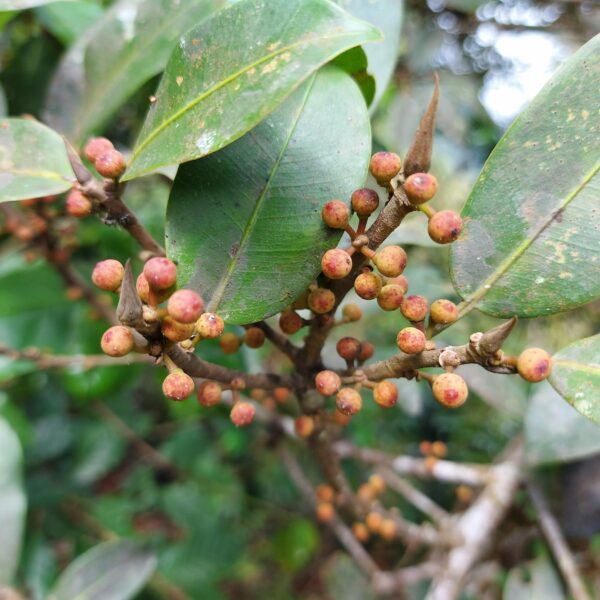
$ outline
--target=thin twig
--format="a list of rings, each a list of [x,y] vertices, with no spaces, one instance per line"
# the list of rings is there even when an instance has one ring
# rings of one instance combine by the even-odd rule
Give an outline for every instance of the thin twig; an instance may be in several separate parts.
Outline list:
[[[566,582],[574,600],[591,600],[577,566],[576,562],[557,521],[549,509],[548,504],[540,487],[530,478],[527,482],[527,489],[539,518],[539,525],[546,539],[559,568]]]

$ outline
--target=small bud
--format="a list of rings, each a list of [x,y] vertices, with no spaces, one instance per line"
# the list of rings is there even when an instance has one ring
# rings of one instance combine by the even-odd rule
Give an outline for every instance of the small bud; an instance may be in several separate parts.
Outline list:
[[[373,213],[378,208],[379,202],[379,197],[376,191],[368,188],[361,188],[353,191],[351,198],[351,204],[353,209],[359,217],[367,217]]]
[[[335,303],[335,295],[331,290],[323,288],[314,289],[309,295],[308,300],[309,308],[316,314],[325,314],[333,310]]]
[[[350,303],[345,305],[342,310],[342,314],[344,318],[351,322],[355,322],[361,319],[362,315],[362,311],[358,305]]]
[[[404,296],[404,290],[400,285],[394,284],[386,284],[381,289],[377,298],[378,305],[385,311],[392,311],[397,309],[401,306]]]
[[[115,150],[113,144],[107,138],[101,137],[96,137],[98,138],[93,138],[88,141],[84,148],[84,154],[89,161],[93,163],[96,161],[99,156],[111,150]]]
[[[432,199],[436,193],[438,186],[437,179],[432,175],[428,173],[415,173],[406,178],[404,185],[404,189],[411,204],[418,205],[425,203]]]
[[[371,486],[365,483],[365,484],[360,485],[357,491],[357,495],[359,499],[366,503],[371,503],[374,499],[375,495]]]
[[[111,149],[99,155],[94,162],[95,170],[103,177],[113,179],[117,179],[126,171],[126,164],[125,157],[118,151],[114,149]]]
[[[301,316],[293,310],[290,309],[282,311],[279,321],[279,326],[282,331],[290,336],[300,330],[303,326],[303,321]]]
[[[194,391],[194,382],[192,378],[181,370],[179,369],[168,374],[163,382],[162,389],[163,393],[167,398],[178,401],[182,401],[192,395]]]
[[[382,494],[386,490],[386,485],[385,481],[381,475],[377,474],[374,474],[369,477],[368,483],[373,490],[376,495]]]
[[[392,407],[396,404],[398,397],[398,392],[397,388],[393,383],[384,380],[378,383],[373,390],[373,396],[376,403],[380,406],[386,408]]]
[[[397,344],[400,350],[408,354],[417,354],[423,352],[427,342],[426,337],[422,331],[413,327],[406,327],[399,331],[397,335]]]
[[[458,318],[458,309],[455,303],[445,299],[440,299],[432,302],[430,309],[430,318],[432,322],[440,324],[449,324],[455,322]]]
[[[244,343],[250,348],[254,349],[259,348],[264,344],[265,338],[265,334],[263,330],[258,327],[250,327],[245,331],[244,338]]]
[[[521,377],[527,381],[532,382],[539,382],[547,378],[551,372],[553,364],[552,357],[544,350],[540,348],[530,348],[523,351],[518,358],[517,363],[517,369]]]
[[[336,349],[339,356],[344,359],[350,361],[355,360],[358,356],[360,352],[361,346],[360,341],[355,338],[351,337],[343,337],[337,342]]]
[[[78,218],[82,218],[90,215],[92,211],[93,207],[91,200],[85,196],[77,189],[72,189],[67,195],[65,203],[65,211],[71,216]]]
[[[123,279],[124,271],[124,267],[118,260],[111,259],[98,262],[95,266],[91,277],[92,281],[97,287],[106,291],[116,291],[120,286]]]
[[[176,283],[177,277],[177,267],[172,261],[164,257],[154,257],[147,261],[144,266],[143,273],[150,287],[155,290],[165,290],[171,287]]]
[[[416,295],[412,295],[404,298],[402,303],[400,309],[404,317],[410,321],[415,322],[419,322],[424,320],[428,311],[428,301],[422,296]]]
[[[407,263],[407,256],[405,251],[400,246],[392,245],[393,246],[388,246],[378,251],[373,260],[381,274],[390,277],[398,277],[404,270]]]
[[[195,327],[193,323],[182,323],[175,320],[171,316],[167,315],[163,320],[161,326],[161,331],[164,336],[171,341],[176,342],[180,342],[189,339],[193,335]]]
[[[336,405],[338,410],[344,415],[351,416],[359,412],[362,407],[362,399],[360,394],[356,389],[345,387],[347,388],[341,388],[337,394],[336,399]]]
[[[368,513],[365,520],[365,524],[372,533],[378,533],[383,519],[382,515],[377,512],[373,511]]]
[[[198,319],[195,325],[196,332],[203,338],[212,339],[216,338],[222,335],[224,330],[224,323],[222,318],[213,313],[203,313]]]
[[[322,256],[321,265],[323,274],[330,279],[342,279],[348,275],[352,269],[352,260],[348,253],[341,249],[333,249],[328,251]]]
[[[364,272],[357,276],[354,282],[354,288],[358,296],[366,300],[371,300],[377,297],[383,285],[381,277],[375,273],[368,271],[370,272]]]
[[[336,229],[344,229],[348,226],[350,215],[350,211],[346,203],[340,200],[331,200],[324,205],[322,211],[322,219],[327,226]]]
[[[354,535],[359,542],[364,543],[368,541],[370,534],[368,529],[364,523],[354,522],[351,528]]]
[[[211,407],[216,405],[220,402],[222,394],[222,389],[219,383],[212,381],[205,381],[197,388],[197,399],[199,404],[206,407]]]
[[[237,335],[231,332],[228,332],[223,334],[219,342],[222,351],[226,354],[234,354],[239,348],[241,344],[241,341]]]
[[[191,324],[196,322],[202,313],[204,306],[203,299],[194,291],[186,289],[182,289],[173,293],[169,299],[167,306],[167,311],[172,318],[181,323]]]
[[[445,443],[439,440],[431,443],[431,453],[435,456],[439,458],[445,458],[448,453],[448,449]]]
[[[133,335],[130,329],[124,326],[113,326],[104,333],[101,339],[101,348],[104,353],[113,357],[119,357],[124,356],[134,349],[134,340]]]
[[[311,436],[314,431],[315,427],[314,419],[311,416],[303,415],[296,418],[294,422],[295,430],[298,436],[306,438]]]
[[[396,538],[397,534],[397,527],[395,521],[392,519],[383,519],[380,525],[379,529],[379,533],[384,540],[388,541],[392,541]]]
[[[396,153],[383,151],[376,153],[371,157],[369,167],[370,172],[380,185],[387,185],[393,177],[397,175],[402,165],[401,159]]]
[[[230,412],[230,418],[233,424],[237,427],[244,427],[250,425],[254,419],[255,413],[255,408],[253,404],[244,401],[240,401],[235,403]]]
[[[456,212],[448,210],[437,212],[429,219],[428,226],[428,234],[432,240],[440,244],[447,244],[455,241],[459,236],[462,230],[463,224],[461,217]]]
[[[335,372],[328,370],[320,371],[315,378],[315,385],[318,392],[324,396],[331,396],[337,393],[341,386],[341,379]]]
[[[468,388],[463,378],[454,373],[445,373],[435,376],[432,386],[433,394],[436,400],[448,408],[456,408],[464,404],[468,396]]]

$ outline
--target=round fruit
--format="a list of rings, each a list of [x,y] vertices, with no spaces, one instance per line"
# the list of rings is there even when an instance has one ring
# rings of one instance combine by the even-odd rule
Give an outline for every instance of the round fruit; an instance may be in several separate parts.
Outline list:
[[[150,287],[155,290],[164,290],[169,288],[176,283],[177,275],[177,267],[172,261],[164,257],[154,257],[147,261],[144,266],[143,273]]]
[[[393,383],[384,380],[378,383],[373,390],[373,396],[376,403],[385,408],[393,407],[396,403],[398,398],[398,391],[396,387]]]
[[[378,304],[384,311],[392,311],[398,309],[402,303],[404,295],[404,290],[400,285],[394,284],[387,284],[382,287],[377,299]]]
[[[400,246],[392,245],[393,246],[388,246],[378,251],[373,260],[373,261],[382,275],[389,277],[398,277],[404,270],[407,263],[407,256],[405,251]]]
[[[169,299],[167,306],[167,311],[172,318],[181,323],[195,323],[202,313],[204,306],[203,299],[195,292],[191,290],[183,289],[173,293]]]
[[[245,401],[238,401],[233,406],[230,413],[230,419],[236,427],[243,427],[251,424],[255,415],[255,408],[253,404]]]
[[[108,291],[115,291],[120,287],[124,273],[123,265],[119,261],[112,259],[107,259],[96,264],[93,270],[91,278],[94,284],[101,289]]]
[[[117,179],[126,171],[126,164],[125,157],[118,151],[114,149],[106,151],[98,156],[94,162],[95,169],[101,176],[112,179]]]
[[[353,191],[351,198],[351,204],[353,209],[359,217],[367,217],[373,213],[377,208],[379,204],[379,197],[376,191],[368,188],[361,188]]]
[[[341,379],[335,372],[328,370],[320,371],[315,378],[315,383],[317,391],[324,396],[331,396],[335,394],[340,390],[341,384]]]
[[[282,311],[279,321],[279,326],[282,331],[290,336],[300,330],[303,326],[303,321],[301,316],[293,310],[290,309]]]
[[[336,399],[336,406],[339,412],[347,416],[351,416],[359,412],[362,407],[362,399],[360,393],[355,389],[345,387],[347,388],[341,388],[337,394]]]
[[[361,319],[362,315],[362,311],[358,305],[351,303],[345,305],[342,310],[342,314],[344,318],[351,322],[355,322]]]
[[[245,331],[244,338],[244,343],[250,348],[254,349],[259,348],[264,344],[265,338],[265,334],[263,330],[258,327],[250,327]]]
[[[239,348],[241,344],[241,341],[237,335],[231,332],[228,332],[223,334],[219,342],[220,346],[222,350],[225,354],[232,354],[236,352]]]
[[[438,184],[436,178],[432,175],[428,173],[414,173],[407,178],[404,184],[404,189],[409,200],[412,204],[419,205],[431,200],[437,191]]]
[[[371,157],[369,167],[370,172],[379,184],[387,184],[391,179],[397,175],[400,170],[402,164],[400,156],[392,152],[381,151],[376,153]]]
[[[429,219],[428,228],[428,232],[431,239],[436,242],[442,244],[450,243],[456,240],[462,231],[463,223],[461,217],[453,211],[447,210],[437,212]]]
[[[433,394],[436,400],[448,408],[456,408],[461,406],[467,400],[468,394],[468,388],[463,378],[454,373],[445,373],[435,376],[432,386]]]
[[[207,407],[211,407],[216,405],[220,402],[222,394],[222,389],[219,383],[212,381],[205,381],[197,388],[197,398],[200,405]]]
[[[397,338],[397,344],[400,350],[408,354],[417,354],[421,352],[425,349],[426,341],[427,341],[424,333],[418,329],[413,327],[406,327],[399,331]]]
[[[323,288],[316,288],[309,294],[308,301],[309,308],[316,314],[325,314],[333,310],[335,303],[335,295],[331,290]]]
[[[193,394],[194,390],[194,382],[192,378],[181,370],[177,370],[170,373],[163,382],[162,389],[163,393],[167,398],[178,401],[184,400]]]
[[[303,415],[296,418],[294,422],[295,428],[296,433],[301,437],[309,437],[314,432],[315,426],[314,420],[311,416]]]
[[[458,309],[455,303],[445,299],[440,299],[432,302],[430,309],[430,317],[431,321],[441,324],[449,324],[455,322],[458,318]]]
[[[361,363],[371,358],[374,354],[375,349],[373,345],[367,341],[361,342],[361,347],[358,359]]]
[[[97,137],[89,140],[86,144],[84,148],[84,154],[89,161],[93,163],[96,161],[99,156],[109,151],[114,149],[112,142],[106,138],[102,137]]]
[[[197,332],[202,338],[213,339],[222,335],[224,330],[224,323],[222,318],[213,313],[203,313],[198,319],[195,325],[195,328]]]
[[[344,359],[349,361],[353,360],[357,358],[360,352],[361,348],[361,342],[355,338],[351,337],[343,337],[337,342],[336,349],[339,356]]]
[[[66,197],[65,205],[66,213],[74,217],[82,218],[91,214],[93,207],[91,200],[85,196],[77,189],[72,189]]]
[[[275,399],[278,403],[285,403],[289,399],[290,395],[290,390],[285,387],[276,387],[273,391],[273,395]]]
[[[331,279],[341,279],[347,276],[350,272],[352,268],[352,260],[349,254],[345,251],[341,249],[333,249],[327,251],[322,258],[321,265],[323,273],[325,276]]]
[[[106,354],[113,357],[119,357],[124,356],[134,349],[134,338],[131,330],[124,326],[117,325],[109,328],[102,336],[101,341],[101,349]]]
[[[402,303],[400,309],[404,317],[410,321],[415,322],[419,322],[424,320],[428,311],[428,301],[422,296],[416,295],[412,295],[404,298]]]
[[[175,320],[171,316],[167,315],[163,320],[161,326],[161,332],[166,338],[174,342],[178,342],[186,340],[192,337],[195,327],[193,323],[182,323]]]
[[[346,204],[340,200],[331,200],[324,205],[322,211],[322,218],[325,224],[329,227],[337,229],[344,229],[348,226],[350,215],[350,210]]]
[[[530,382],[538,382],[544,380],[550,375],[552,368],[552,357],[544,350],[540,348],[530,348],[523,351],[518,358],[517,365],[517,369],[522,378]]]
[[[367,300],[371,300],[377,297],[383,285],[381,277],[371,271],[367,271],[357,276],[354,282],[354,288],[358,296]]]
[[[319,521],[323,523],[327,523],[332,521],[335,515],[335,510],[332,504],[328,502],[319,502],[316,507],[316,516]]]

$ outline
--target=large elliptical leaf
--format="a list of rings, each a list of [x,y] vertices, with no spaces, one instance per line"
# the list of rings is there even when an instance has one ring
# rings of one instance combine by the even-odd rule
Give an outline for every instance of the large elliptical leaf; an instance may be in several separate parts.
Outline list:
[[[553,356],[554,364],[550,380],[552,385],[576,410],[589,419],[600,425],[600,334],[572,343]]]
[[[57,0],[0,0],[0,11],[18,10],[22,10],[42,5],[49,4]],[[71,0],[74,2],[77,0]]]
[[[46,116],[51,126],[65,133],[73,142],[82,143],[90,132],[97,131],[139,87],[164,68],[179,36],[208,17],[212,13],[228,4],[230,0],[120,0],[106,12],[100,21],[83,35],[64,57],[51,85]]]
[[[165,166],[188,161],[212,153],[240,137],[265,118],[303,81],[320,66],[347,49],[366,42],[381,39],[378,30],[369,24],[353,17],[328,0],[242,0],[233,6],[220,12],[184,35],[171,57],[156,95],[157,100],[150,110],[123,179],[131,179]]]
[[[50,596],[54,600],[126,600],[135,597],[156,568],[157,560],[151,551],[145,549],[139,544],[130,540],[119,540],[100,544],[87,551],[70,564],[58,580]]]
[[[339,240],[341,232],[325,228],[320,215],[322,204],[333,198],[348,199],[352,191],[364,184],[370,153],[370,130],[368,114],[360,91],[349,75],[333,67],[327,67],[317,73],[262,123],[236,142],[216,154],[180,167],[169,199],[166,231],[168,256],[177,261],[181,284],[196,290],[208,301],[208,307],[231,323],[244,324],[261,320],[289,305],[319,274],[321,254]]]
[[[500,317],[515,315],[530,317],[555,313],[579,306],[600,295],[600,173],[600,112],[598,108],[598,81],[600,77],[600,34],[584,46],[564,64],[512,126],[491,154],[464,208],[465,230],[460,238],[452,247],[452,273],[455,287],[464,299],[463,313],[475,307],[487,313]]]
[[[61,193],[69,189],[73,184],[75,178],[68,159],[63,139],[54,131],[34,120],[13,118],[0,119],[0,202],[20,200]]]

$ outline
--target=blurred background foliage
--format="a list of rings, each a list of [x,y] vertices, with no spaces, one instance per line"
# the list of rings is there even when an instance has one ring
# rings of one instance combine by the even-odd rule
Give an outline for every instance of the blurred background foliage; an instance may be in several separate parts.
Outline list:
[[[276,455],[270,451],[270,431],[258,423],[241,431],[231,426],[226,409],[201,410],[192,402],[182,405],[165,401],[160,391],[160,374],[153,366],[107,367],[84,370],[76,366],[60,371],[40,371],[33,363],[0,357],[0,580],[14,572],[14,585],[27,598],[68,597],[68,572],[56,583],[61,572],[79,556],[72,568],[94,581],[98,564],[80,555],[99,543],[102,560],[119,557],[102,568],[124,583],[118,593],[106,589],[104,597],[235,599],[370,599],[368,586],[327,530],[314,522],[309,507],[303,506]],[[405,4],[398,64],[373,116],[374,146],[404,153],[432,88],[432,71],[439,71],[442,91],[432,171],[440,181],[439,205],[459,210],[486,157],[508,125],[567,56],[600,30],[600,6],[593,0],[408,0]],[[600,438],[597,427],[580,416],[544,383],[530,397],[528,384],[516,378],[498,380],[482,369],[463,369],[473,395],[461,411],[449,412],[435,403],[427,386],[399,380],[400,406],[384,415],[370,402],[345,432],[358,444],[418,456],[421,440],[445,441],[452,461],[490,462],[511,438],[524,427],[530,464],[544,478],[568,534],[586,553],[585,571],[600,588],[600,489]],[[39,257],[28,255],[12,240],[0,237],[0,342],[15,348],[33,346],[59,354],[97,353],[99,337],[105,326],[82,300],[68,300],[59,277]],[[12,115],[27,113],[43,119],[49,83],[63,53],[95,23],[111,2],[57,2],[20,12],[0,12],[0,113]],[[494,552],[503,568],[490,598],[566,598],[551,560],[536,541],[532,517],[523,501],[508,517]],[[447,250],[431,245],[422,214],[411,214],[393,240],[409,248],[408,276],[412,293],[456,299],[447,275]],[[596,332],[600,309],[597,302],[578,311],[520,324],[506,351],[533,343],[553,351]],[[91,219],[65,226],[65,236],[74,238],[73,264],[87,278],[97,260],[109,257],[125,260],[139,251],[128,236]],[[360,323],[338,328],[325,350],[326,364],[342,367],[334,342],[348,333],[376,344],[376,360],[393,354],[401,318],[353,297],[365,311]],[[169,185],[165,177],[154,176],[131,182],[124,199],[160,240]],[[130,98],[104,132],[126,150],[133,145],[157,77]],[[203,357],[238,369],[289,368],[270,346],[226,357],[210,342],[203,346]],[[495,324],[493,319],[473,312],[442,335],[446,343],[462,343],[468,334]],[[461,508],[453,487],[430,482],[423,489],[447,509]],[[393,565],[401,549],[375,544],[370,549],[382,565]],[[350,477],[358,485],[369,475],[356,465],[348,464]],[[113,548],[116,538],[141,541],[142,546]],[[316,483],[321,479],[315,465],[303,462]],[[28,504],[22,543],[18,524],[25,511],[25,496]],[[420,519],[409,506],[399,505],[408,518]],[[126,581],[133,569],[140,581]],[[419,598],[424,590],[414,589],[410,597]],[[293,414],[292,405],[280,409]]]

